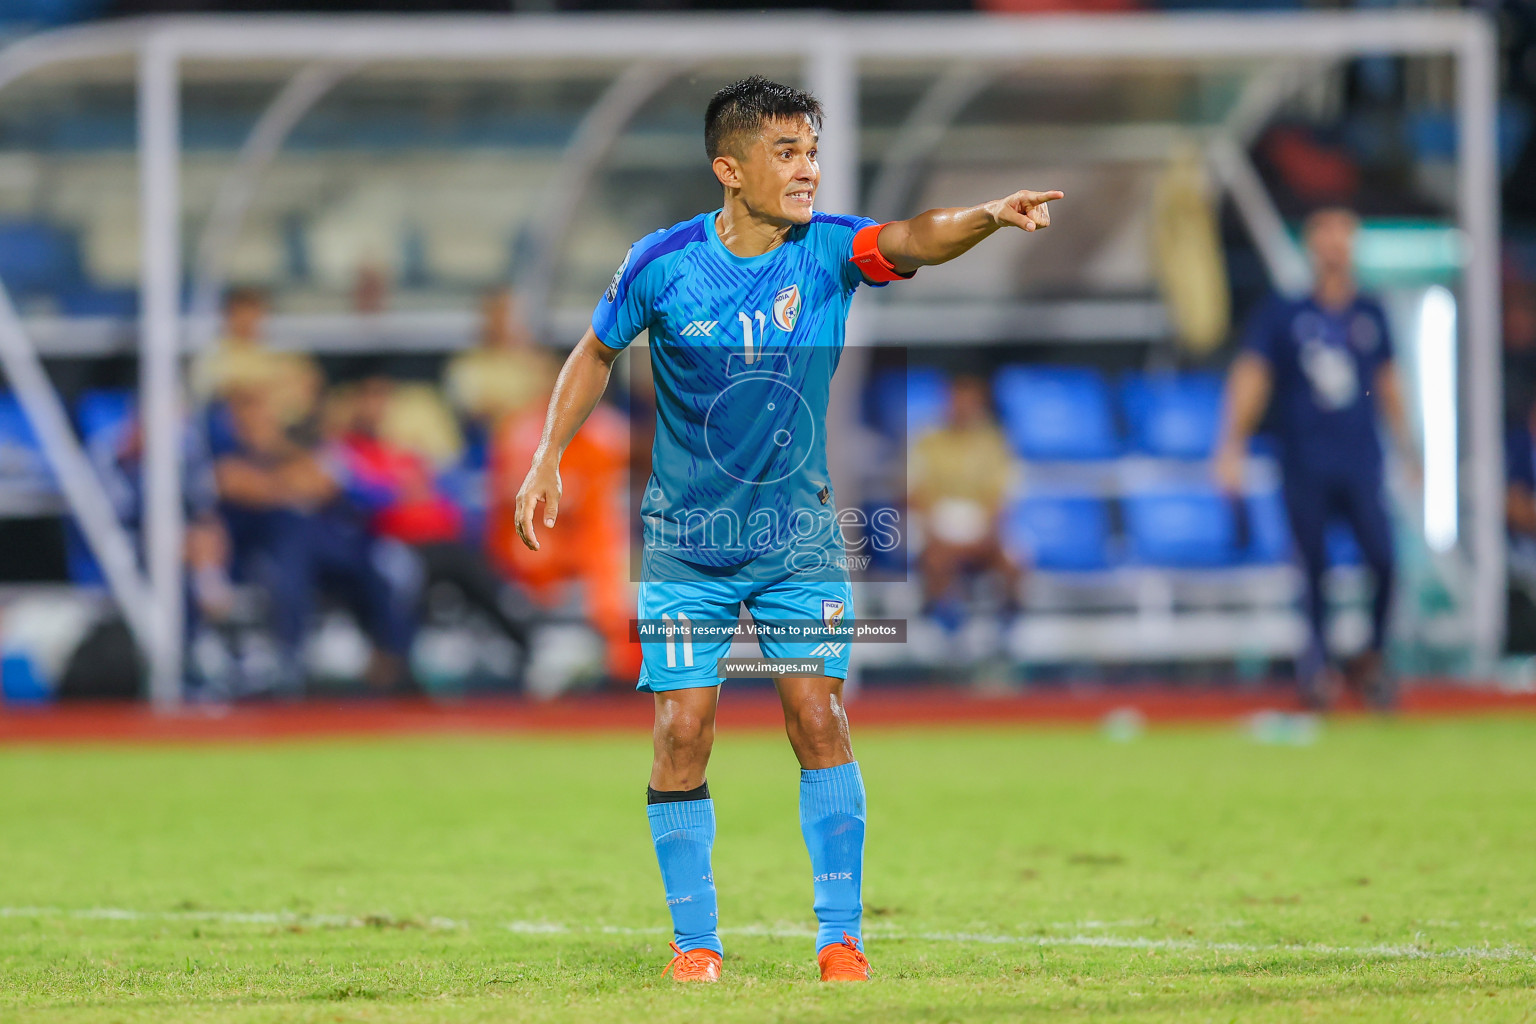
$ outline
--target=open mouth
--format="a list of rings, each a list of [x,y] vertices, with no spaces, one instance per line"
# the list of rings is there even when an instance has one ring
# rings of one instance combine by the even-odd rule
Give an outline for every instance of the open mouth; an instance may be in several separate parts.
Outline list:
[[[812,190],[800,190],[786,194],[787,198],[793,202],[809,205],[813,202],[813,196],[814,194]]]

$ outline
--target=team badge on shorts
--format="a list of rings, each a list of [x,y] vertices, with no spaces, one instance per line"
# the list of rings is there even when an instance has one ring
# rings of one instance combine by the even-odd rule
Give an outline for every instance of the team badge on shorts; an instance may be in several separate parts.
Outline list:
[[[827,630],[836,629],[843,619],[845,612],[845,604],[843,600],[831,599],[823,599],[821,603],[821,619]]]
[[[797,284],[792,284],[779,290],[774,299],[773,306],[773,321],[778,328],[786,332],[793,331],[801,310],[801,296]]]

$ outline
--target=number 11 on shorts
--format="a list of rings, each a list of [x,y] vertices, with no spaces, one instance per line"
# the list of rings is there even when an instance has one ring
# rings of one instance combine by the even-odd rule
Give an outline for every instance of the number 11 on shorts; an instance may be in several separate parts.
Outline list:
[[[664,625],[663,630],[666,637],[666,664],[668,668],[677,668],[677,644],[674,640],[674,632],[681,637],[681,647],[684,667],[693,667],[694,663],[693,647],[691,637],[691,621],[684,613],[678,612],[675,624],[672,615],[665,613],[661,614]],[[750,347],[748,359],[750,362]]]

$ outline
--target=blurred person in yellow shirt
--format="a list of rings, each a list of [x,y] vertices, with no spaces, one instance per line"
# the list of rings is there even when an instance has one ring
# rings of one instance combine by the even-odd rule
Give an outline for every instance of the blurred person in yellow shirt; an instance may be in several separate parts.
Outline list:
[[[510,289],[499,288],[486,293],[481,304],[482,323],[479,345],[452,358],[444,373],[444,389],[453,407],[465,418],[491,429],[501,417],[525,410],[530,404],[547,399],[559,367],[553,356],[540,347],[519,315],[517,301]]]
[[[318,364],[306,354],[273,350],[265,344],[265,325],[268,308],[268,296],[257,288],[234,288],[225,296],[223,334],[217,342],[194,357],[189,376],[194,399],[201,406],[226,399],[232,390],[255,386],[267,391],[279,421],[285,429],[293,429],[312,419],[325,381]]]
[[[1006,438],[991,410],[988,385],[981,377],[960,376],[952,382],[947,422],[921,436],[912,447],[909,465],[910,509],[924,539],[918,566],[921,575],[925,614],[934,615],[952,627],[958,626],[958,613],[951,599],[962,574],[996,573],[1004,587],[1004,611],[1016,612],[1024,570],[1005,549],[1000,536],[1001,512],[1017,480],[1017,466]]]

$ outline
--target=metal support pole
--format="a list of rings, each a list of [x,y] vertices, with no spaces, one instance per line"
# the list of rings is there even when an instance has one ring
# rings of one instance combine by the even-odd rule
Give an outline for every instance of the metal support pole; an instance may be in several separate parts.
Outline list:
[[[625,128],[643,105],[677,74],[679,68],[646,61],[628,67],[608,88],[584,116],[563,154],[555,177],[539,204],[537,218],[531,230],[531,263],[520,276],[519,286],[526,319],[544,334],[548,332],[549,304],[558,256],[590,181]]]
[[[818,145],[818,157],[821,173],[815,205],[818,210],[831,213],[851,213],[856,200],[859,153],[859,124],[857,71],[855,59],[841,31],[828,30],[808,56],[805,73],[809,89],[821,102],[823,109],[823,124]]]
[[[995,78],[995,72],[966,64],[946,71],[927,89],[898,129],[895,140],[883,158],[870,193],[867,215],[883,222],[901,217],[916,185],[925,160],[937,149],[954,119]]]
[[[237,156],[236,164],[222,180],[197,248],[190,314],[194,351],[207,346],[217,327],[218,301],[226,280],[228,254],[237,240],[261,175],[271,164],[300,120],[342,79],[358,66],[356,62],[308,64],[289,80],[260,116]]]
[[[1305,257],[1286,231],[1284,222],[1260,176],[1243,150],[1229,137],[1222,135],[1212,139],[1206,150],[1207,162],[1217,180],[1230,196],[1264,263],[1272,284],[1280,291],[1293,295],[1303,294],[1311,287],[1312,274]]]
[[[1227,190],[1266,267],[1273,287],[1285,293],[1299,294],[1311,288],[1312,274],[1306,256],[1291,238],[1263,180],[1249,158],[1246,150],[1282,103],[1305,82],[1308,68],[1286,63],[1273,63],[1245,87],[1206,146],[1206,158],[1214,178]]]
[[[160,37],[150,36],[140,50],[138,65],[138,113],[141,208],[141,277],[140,402],[145,440],[145,550],[153,606],[153,639],[148,651],[151,699],[157,710],[174,710],[182,700],[183,584],[183,519],[181,485],[181,435],[182,403],[179,384],[180,197],[179,178],[179,56]]]
[[[19,319],[4,288],[0,284],[0,365],[9,381],[95,558],[100,566],[114,600],[140,645],[147,645],[153,635],[149,590],[140,572],[131,539],[121,525],[97,473],[71,429],[67,413]]]
[[[821,102],[824,118],[818,142],[818,160],[821,172],[815,205],[820,212],[854,214],[858,197],[859,127],[857,63],[843,32],[826,31],[808,56],[805,74],[809,89]],[[828,437],[828,471],[837,492],[839,508],[859,508],[858,481],[849,462],[847,449],[856,432],[860,396],[867,374],[870,354],[868,320],[860,301],[854,302],[846,325],[844,349],[831,385],[827,417]]]
[[[1458,219],[1469,243],[1462,294],[1464,308],[1466,385],[1461,395],[1468,445],[1463,490],[1474,583],[1470,606],[1475,671],[1487,673],[1494,667],[1504,643],[1506,574],[1502,416],[1501,320],[1499,286],[1499,179],[1495,130],[1497,111],[1497,53],[1492,21],[1481,18],[1463,25],[1462,44],[1457,48]]]

